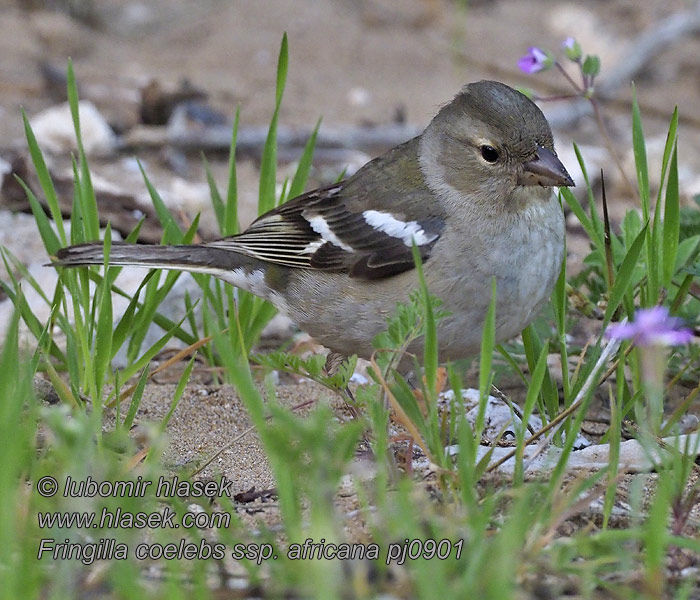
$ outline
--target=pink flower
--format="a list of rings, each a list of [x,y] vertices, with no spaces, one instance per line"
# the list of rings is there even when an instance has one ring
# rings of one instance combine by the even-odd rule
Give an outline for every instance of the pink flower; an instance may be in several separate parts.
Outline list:
[[[649,309],[639,309],[635,315],[635,320],[631,323],[626,323],[608,326],[605,337],[619,339],[631,339],[634,344],[641,346],[662,346],[687,344],[693,337],[692,331],[684,327],[684,323],[682,319],[670,316],[667,307],[657,306]]]
[[[549,68],[553,65],[553,59],[548,53],[541,49],[536,47],[530,47],[527,54],[518,60],[518,67],[524,72],[528,74],[533,74]]]

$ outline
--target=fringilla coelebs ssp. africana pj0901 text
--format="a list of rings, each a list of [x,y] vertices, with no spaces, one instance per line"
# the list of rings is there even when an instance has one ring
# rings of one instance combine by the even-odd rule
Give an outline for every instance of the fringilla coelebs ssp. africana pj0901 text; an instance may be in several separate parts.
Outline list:
[[[564,250],[564,214],[553,187],[574,185],[571,178],[555,154],[551,130],[542,112],[529,98],[500,82],[482,81],[466,85],[449,104],[443,106],[421,135],[374,159],[344,181],[303,194],[264,214],[238,235],[195,245],[163,246],[112,244],[109,262],[114,265],[183,270],[210,274],[266,299],[334,353],[370,357],[373,338],[385,328],[386,320],[419,284],[412,254],[413,243],[420,249],[428,290],[442,300],[447,316],[438,322],[439,358],[444,361],[466,357],[479,351],[485,314],[492,297],[492,278],[496,281],[495,333],[498,342],[514,337],[531,322],[548,299],[560,271]],[[62,266],[98,265],[104,262],[101,242],[61,248],[54,264]],[[420,342],[410,350],[420,352]]]

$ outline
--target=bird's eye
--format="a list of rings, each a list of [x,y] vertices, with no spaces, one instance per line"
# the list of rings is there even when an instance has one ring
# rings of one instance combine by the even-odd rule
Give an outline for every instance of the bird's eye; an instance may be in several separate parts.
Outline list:
[[[494,163],[499,159],[499,154],[496,149],[489,145],[483,145],[480,147],[482,158],[489,163]]]

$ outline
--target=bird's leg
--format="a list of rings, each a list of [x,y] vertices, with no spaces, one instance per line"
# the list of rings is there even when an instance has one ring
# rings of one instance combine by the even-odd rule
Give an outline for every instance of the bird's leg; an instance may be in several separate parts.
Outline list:
[[[329,376],[332,376],[337,373],[347,357],[341,354],[331,351],[327,355],[324,369]],[[359,419],[359,414],[357,411],[357,405],[356,400],[349,386],[345,386],[345,389],[340,391],[340,392],[344,399],[346,406],[354,419]]]
[[[344,390],[341,390],[340,393],[344,400],[345,404],[353,419],[359,421],[361,417],[360,412],[358,411],[356,399],[349,386],[345,386]],[[347,357],[329,350],[324,368],[329,376],[336,374]],[[363,429],[362,438],[362,446],[374,457],[371,441],[367,431]]]

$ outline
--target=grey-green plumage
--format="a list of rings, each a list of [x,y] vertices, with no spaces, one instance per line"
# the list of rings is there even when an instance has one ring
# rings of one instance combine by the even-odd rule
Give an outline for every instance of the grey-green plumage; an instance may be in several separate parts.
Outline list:
[[[343,182],[307,193],[260,217],[241,235],[193,246],[161,247],[115,244],[109,257],[112,264],[170,268],[210,273],[268,299],[334,352],[368,357],[372,351],[371,342],[399,301],[405,301],[417,284],[411,249],[415,241],[425,262],[426,281],[431,292],[442,299],[450,316],[440,322],[438,334],[441,360],[456,359],[478,352],[484,315],[490,300],[492,278],[497,282],[496,335],[499,342],[521,332],[548,299],[560,269],[564,246],[563,212],[551,187],[574,185],[554,151],[550,127],[538,107],[525,96],[501,83],[485,81],[469,84],[437,114],[422,134],[372,161]],[[55,263],[64,266],[103,264],[101,243],[61,249]]]

